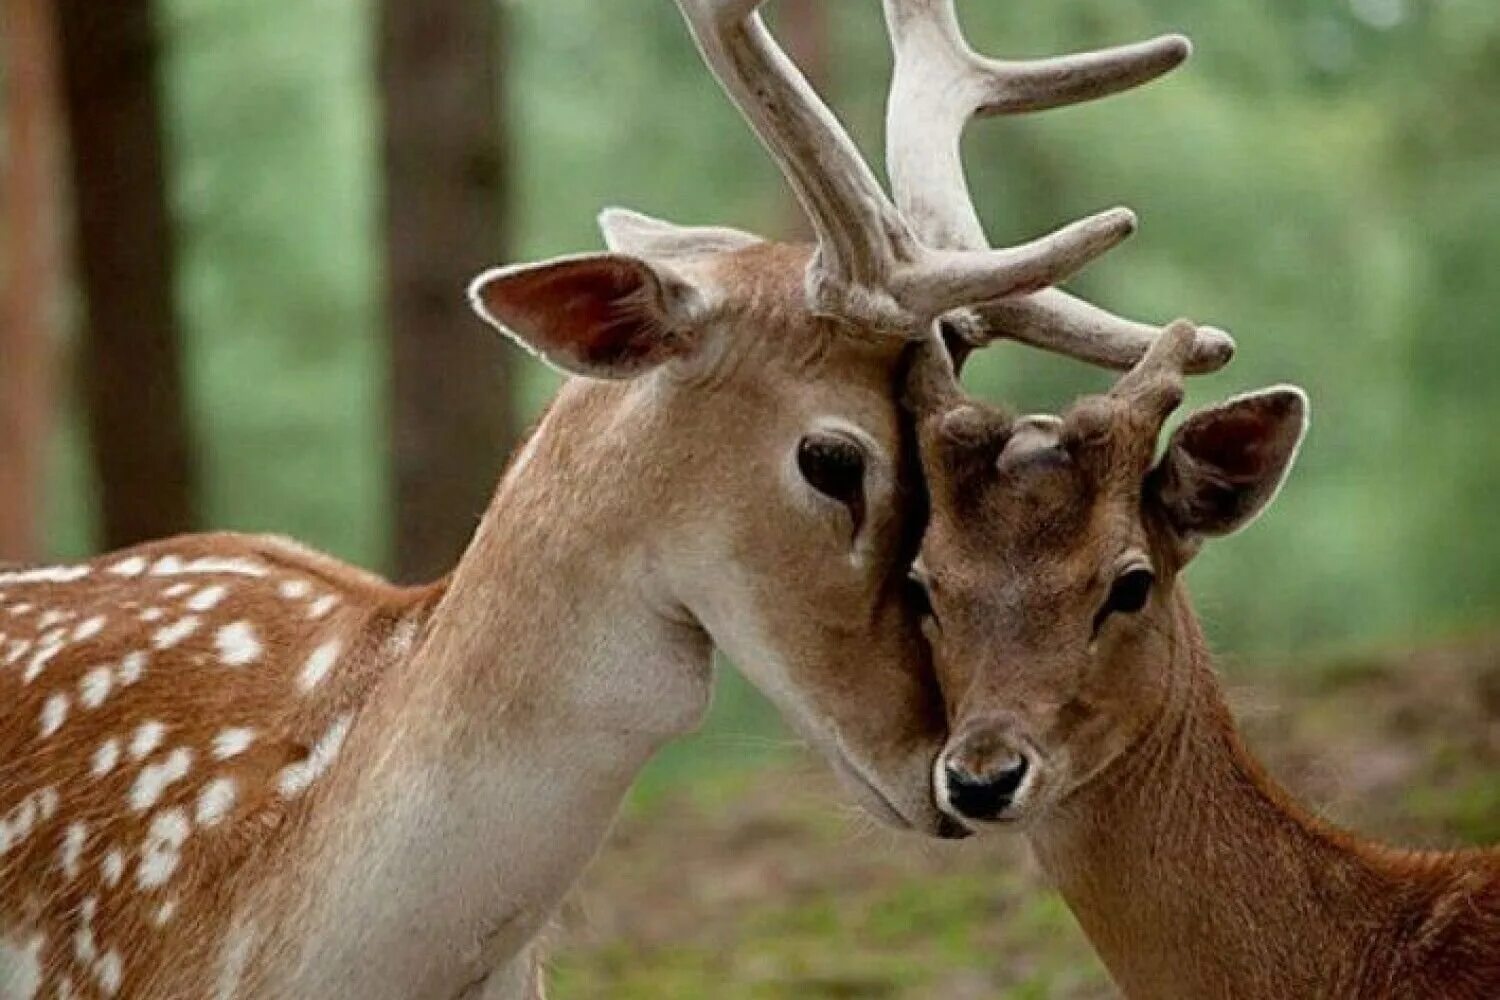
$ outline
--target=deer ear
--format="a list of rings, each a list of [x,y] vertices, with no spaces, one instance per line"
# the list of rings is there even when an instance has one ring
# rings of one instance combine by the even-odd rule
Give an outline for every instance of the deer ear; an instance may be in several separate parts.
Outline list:
[[[693,352],[698,342],[692,317],[699,296],[693,286],[669,271],[623,254],[598,254],[497,269],[481,275],[470,287],[470,300],[480,316],[549,363],[569,373],[603,379],[626,379]]]
[[[1164,456],[1147,481],[1148,497],[1160,507],[1174,532],[1187,543],[1234,533],[1252,522],[1275,497],[1290,470],[1307,429],[1308,400],[1303,391],[1294,387],[1277,387],[1241,396],[1191,415],[1174,433]]]
[[[765,242],[759,237],[741,230],[724,227],[694,227],[682,226],[623,208],[607,208],[599,215],[599,225],[607,246],[613,252],[630,254],[648,259],[666,261],[735,252]]]

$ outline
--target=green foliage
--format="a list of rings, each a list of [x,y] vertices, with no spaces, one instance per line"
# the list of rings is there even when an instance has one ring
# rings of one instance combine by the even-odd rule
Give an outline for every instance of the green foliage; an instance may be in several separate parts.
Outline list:
[[[1191,578],[1216,641],[1235,652],[1262,653],[1416,638],[1491,618],[1500,602],[1500,535],[1487,530],[1491,499],[1500,489],[1500,437],[1489,429],[1500,363],[1494,320],[1500,287],[1485,279],[1500,254],[1500,104],[1500,9],[1485,0],[1286,0],[1253,6],[1173,0],[965,3],[969,33],[987,50],[1020,56],[1102,45],[1175,29],[1192,34],[1199,52],[1188,68],[1148,89],[1088,107],[977,126],[967,144],[975,191],[995,240],[1018,239],[1115,202],[1139,209],[1144,232],[1077,282],[1079,291],[1124,312],[1160,319],[1186,313],[1235,331],[1242,353],[1231,369],[1196,386],[1196,402],[1277,380],[1304,384],[1314,399],[1314,429],[1293,481],[1264,523],[1206,553]],[[212,525],[286,532],[368,565],[382,564],[387,546],[385,415],[378,234],[378,141],[370,5],[349,0],[162,0],[175,208],[180,216],[189,364]],[[517,164],[515,259],[596,248],[593,217],[601,206],[620,202],[678,219],[780,230],[790,214],[780,179],[701,67],[669,0],[508,2],[508,116]],[[877,150],[888,56],[875,2],[828,0],[834,40],[832,98],[867,150]],[[1099,373],[1002,345],[973,365],[973,389],[1026,408],[1053,409],[1106,381]],[[59,464],[54,540],[61,555],[84,550],[87,482],[70,447]],[[523,402],[535,412],[557,382],[538,369]]]

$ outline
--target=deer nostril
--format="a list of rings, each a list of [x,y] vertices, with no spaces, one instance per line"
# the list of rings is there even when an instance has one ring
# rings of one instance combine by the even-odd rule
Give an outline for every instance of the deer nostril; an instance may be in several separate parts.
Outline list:
[[[1015,754],[995,770],[982,776],[976,776],[962,766],[951,763],[946,766],[947,802],[954,811],[965,818],[984,821],[996,819],[1013,805],[1016,796],[1025,782],[1030,766],[1026,756]]]

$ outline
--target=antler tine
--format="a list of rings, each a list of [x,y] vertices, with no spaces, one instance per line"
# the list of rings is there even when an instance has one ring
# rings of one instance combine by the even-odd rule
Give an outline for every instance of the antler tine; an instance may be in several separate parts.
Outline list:
[[[969,327],[959,326],[966,339],[980,341],[969,346],[981,346],[984,341],[1005,338],[1111,369],[1126,370],[1138,362],[1162,332],[1159,327],[1128,320],[1060,290],[1050,288],[1030,296],[987,303],[972,310],[979,333],[976,337]],[[1185,366],[1186,374],[1207,374],[1223,368],[1232,358],[1236,348],[1232,336],[1214,327],[1200,326]]]
[[[1160,424],[1181,404],[1184,394],[1184,376],[1194,348],[1196,329],[1190,321],[1178,320],[1168,325],[1150,346],[1138,363],[1119,379],[1110,391],[1111,396],[1124,401],[1133,408],[1150,416],[1156,423],[1152,433],[1160,429]]]
[[[887,114],[887,160],[897,205],[922,242],[933,248],[979,252],[991,246],[972,200],[959,148],[964,129],[973,118],[1040,110],[1100,98],[1146,83],[1181,64],[1192,52],[1189,41],[1176,34],[1137,44],[1046,60],[1010,62],[987,58],[975,52],[962,35],[953,0],[883,0],[896,67]],[[1034,295],[989,301],[970,310],[955,327],[973,347],[1004,337],[1107,367],[1126,368],[1138,360],[1157,334],[1156,328],[1126,320],[1057,290],[1049,290]],[[1200,328],[1189,366],[1195,372],[1218,370],[1233,355],[1233,340],[1219,329]]]
[[[1067,277],[1130,234],[1134,217],[1121,210],[1103,213],[1020,247],[993,252],[986,246],[926,247],[882,188],[843,127],[771,36],[758,13],[765,0],[676,0],[707,64],[781,166],[814,225],[819,248],[808,275],[813,308],[858,319],[874,326],[912,333],[952,309],[1038,290]]]
[[[929,254],[927,265],[913,269],[902,288],[898,284],[896,296],[919,315],[935,318],[954,309],[1035,292],[1066,279],[1131,235],[1137,226],[1134,214],[1126,209],[1113,209],[1068,225],[1047,236],[1019,246],[999,249],[942,251]]]

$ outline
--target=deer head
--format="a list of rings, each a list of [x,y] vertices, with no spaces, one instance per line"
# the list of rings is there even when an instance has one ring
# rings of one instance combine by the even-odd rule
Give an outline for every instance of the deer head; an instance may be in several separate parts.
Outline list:
[[[1184,662],[1172,649],[1198,633],[1177,578],[1205,540],[1239,531],[1271,502],[1293,462],[1306,428],[1307,398],[1296,388],[1277,386],[1192,413],[1171,436],[1159,461],[1155,457],[1162,425],[1183,399],[1183,371],[1193,345],[1193,327],[1174,324],[1108,394],[1082,400],[1061,416],[1013,417],[962,398],[945,359],[929,355],[914,370],[908,395],[924,415],[919,430],[923,465],[932,493],[932,515],[916,570],[928,593],[932,614],[927,627],[954,727],[935,772],[940,805],[969,824],[1037,818],[1103,773],[1151,727],[1181,683],[1170,674]]]
[[[888,0],[886,8],[900,65],[889,123],[897,200],[887,196],[840,125],[774,41],[757,13],[761,0],[678,0],[705,62],[777,161],[814,226],[816,246],[785,246],[725,228],[684,228],[616,209],[601,219],[609,252],[495,270],[476,280],[471,295],[479,314],[551,364],[577,377],[558,405],[584,411],[601,462],[617,454],[621,510],[646,511],[647,530],[634,536],[654,601],[725,649],[855,785],[877,814],[907,826],[935,827],[928,775],[944,727],[904,580],[921,522],[921,486],[895,394],[911,347],[933,338],[940,319],[964,348],[1007,336],[1097,363],[1121,364],[1138,357],[1155,332],[1046,289],[1116,244],[1135,228],[1129,211],[1112,210],[1018,247],[992,250],[974,217],[957,159],[958,133],[973,114],[1047,107],[1098,97],[1143,82],[1175,66],[1187,53],[1181,39],[1034,65],[995,64],[975,56],[956,34],[950,0]],[[1205,329],[1194,344],[1193,364],[1214,369],[1233,347],[1224,334]],[[933,149],[944,169],[927,172],[922,158]],[[628,473],[625,455],[644,458]]]

